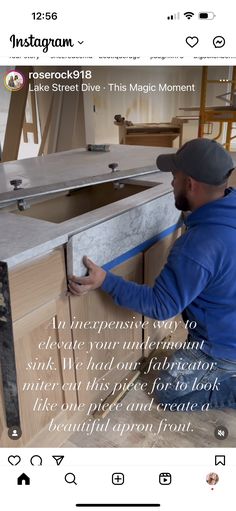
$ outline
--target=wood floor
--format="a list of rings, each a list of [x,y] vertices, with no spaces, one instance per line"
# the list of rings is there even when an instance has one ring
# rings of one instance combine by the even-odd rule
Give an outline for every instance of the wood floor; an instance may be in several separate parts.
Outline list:
[[[100,419],[93,423],[101,428],[102,424],[106,431],[94,431],[90,434],[91,429],[86,432],[74,432],[62,447],[182,447],[236,447],[236,410],[229,409],[200,412],[171,412],[157,411],[154,402],[149,411],[127,411],[126,407],[132,403],[142,403],[147,406],[150,405],[151,397],[148,393],[149,385],[146,391],[140,390],[130,390],[122,400],[123,405],[120,411],[110,412],[104,419]],[[217,426],[225,426],[229,433],[227,439],[219,440],[215,438],[214,431]],[[174,335],[175,340],[180,339],[185,340],[183,328],[179,328]],[[143,374],[139,381],[147,381],[151,385],[156,373],[150,373],[148,379]],[[171,430],[163,431],[163,425],[172,423]],[[139,428],[133,426],[139,424]],[[187,424],[189,431],[186,431]],[[118,426],[120,430],[116,431]],[[124,428],[122,434],[121,428]],[[153,425],[149,429],[149,425]]]

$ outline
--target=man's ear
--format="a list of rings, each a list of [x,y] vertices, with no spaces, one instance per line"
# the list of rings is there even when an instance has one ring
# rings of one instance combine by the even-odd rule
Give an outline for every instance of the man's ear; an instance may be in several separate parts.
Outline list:
[[[195,185],[196,181],[192,178],[193,177],[187,176],[186,183],[186,188],[188,192],[193,192],[195,189]]]

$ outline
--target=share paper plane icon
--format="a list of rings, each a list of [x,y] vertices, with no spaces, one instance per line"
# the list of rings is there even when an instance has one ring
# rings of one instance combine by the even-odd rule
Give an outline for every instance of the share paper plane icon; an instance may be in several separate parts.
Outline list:
[[[52,458],[57,462],[55,463],[59,466],[63,460],[64,458],[64,456],[52,456]]]

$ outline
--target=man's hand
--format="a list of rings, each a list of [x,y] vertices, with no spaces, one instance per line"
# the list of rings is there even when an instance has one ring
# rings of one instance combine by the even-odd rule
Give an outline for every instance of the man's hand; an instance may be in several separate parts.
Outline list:
[[[80,296],[87,293],[88,291],[97,289],[97,288],[101,287],[106,275],[106,271],[101,268],[94,263],[84,255],[83,260],[84,265],[89,269],[89,275],[84,277],[79,277],[73,276],[69,278],[69,289],[71,293],[75,295]]]

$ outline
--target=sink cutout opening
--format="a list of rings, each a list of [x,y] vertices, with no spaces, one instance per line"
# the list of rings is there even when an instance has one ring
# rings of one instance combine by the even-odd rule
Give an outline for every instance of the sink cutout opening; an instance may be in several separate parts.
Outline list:
[[[139,193],[148,189],[149,188],[154,186],[154,183],[140,185],[140,180],[138,184],[123,183],[124,187],[116,187],[112,182],[87,187],[77,190],[73,190],[64,195],[62,195],[52,198],[30,205],[30,208],[23,211],[15,210],[14,213],[20,215],[43,220],[54,223],[61,223],[104,206]],[[162,184],[160,183],[155,183],[155,185]]]

